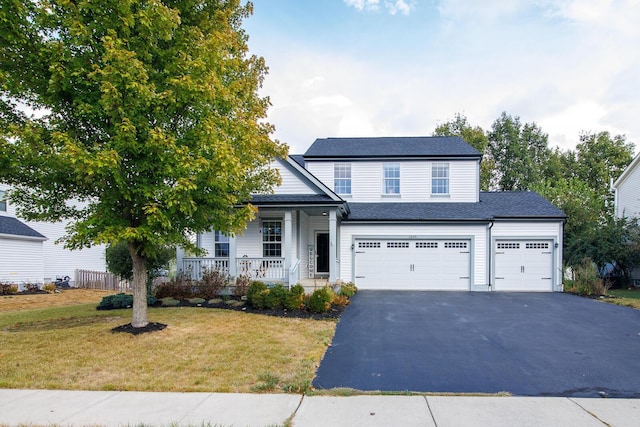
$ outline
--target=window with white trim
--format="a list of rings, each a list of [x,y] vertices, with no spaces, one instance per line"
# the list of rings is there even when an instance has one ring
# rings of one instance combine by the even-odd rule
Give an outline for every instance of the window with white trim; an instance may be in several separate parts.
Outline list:
[[[266,220],[262,222],[262,235],[263,257],[282,257],[282,222],[278,220]]]
[[[214,257],[229,257],[229,237],[221,232],[216,230],[214,234],[215,243],[214,244]]]
[[[351,163],[334,163],[334,190],[337,194],[350,195],[351,193]]]
[[[383,166],[383,173],[384,177],[383,182],[383,194],[390,195],[400,195],[400,164],[396,163],[384,163]]]
[[[0,210],[1,212],[5,212],[7,211],[7,207],[6,194],[5,190],[0,190]]]
[[[432,189],[431,193],[437,195],[445,195],[449,194],[449,163],[432,163],[432,172],[431,176],[432,184]]]

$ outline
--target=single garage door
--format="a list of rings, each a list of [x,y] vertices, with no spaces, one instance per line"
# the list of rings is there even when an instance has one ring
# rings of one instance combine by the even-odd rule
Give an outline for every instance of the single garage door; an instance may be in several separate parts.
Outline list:
[[[553,262],[552,253],[553,241],[527,240],[496,240],[495,253],[495,291],[552,291],[552,266]]]
[[[448,240],[434,239],[416,240],[394,239],[355,239],[355,282],[359,289],[441,290],[470,290],[471,257],[470,252],[471,244],[470,240]]]

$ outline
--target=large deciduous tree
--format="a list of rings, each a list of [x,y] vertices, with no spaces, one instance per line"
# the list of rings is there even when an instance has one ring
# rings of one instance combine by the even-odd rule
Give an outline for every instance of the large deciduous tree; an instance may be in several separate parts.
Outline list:
[[[189,235],[214,228],[237,233],[254,214],[254,207],[242,204],[255,192],[269,191],[279,180],[277,172],[268,167],[275,157],[286,155],[286,146],[270,139],[273,127],[264,120],[270,102],[257,94],[267,70],[263,59],[249,54],[246,35],[240,24],[252,12],[252,4],[241,5],[239,0],[36,0],[28,1],[6,0],[0,10],[0,179],[13,187],[9,197],[18,205],[20,214],[27,219],[54,221],[70,219],[64,245],[75,249],[105,243],[127,242],[133,266],[134,286],[133,328],[146,327],[146,280],[147,258],[156,256],[158,248],[179,245],[195,250]]]
[[[545,167],[551,154],[548,144],[548,135],[542,131],[540,127],[533,123],[522,124],[519,117],[513,117],[504,112],[492,125],[492,129],[488,133],[489,144],[488,149],[491,158],[495,163],[496,173],[492,187],[501,190],[529,190],[533,184],[540,181],[544,176]]]

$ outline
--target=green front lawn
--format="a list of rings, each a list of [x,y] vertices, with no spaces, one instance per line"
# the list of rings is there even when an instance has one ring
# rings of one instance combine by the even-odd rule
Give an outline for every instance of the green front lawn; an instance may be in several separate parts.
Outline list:
[[[608,291],[608,294],[618,298],[612,299],[607,299],[607,301],[618,305],[631,307],[633,308],[640,309],[640,289],[612,289]]]

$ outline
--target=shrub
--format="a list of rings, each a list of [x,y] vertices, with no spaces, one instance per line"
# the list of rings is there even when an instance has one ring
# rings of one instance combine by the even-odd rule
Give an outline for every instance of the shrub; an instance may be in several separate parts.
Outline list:
[[[238,297],[242,297],[247,295],[249,287],[251,283],[251,278],[247,275],[238,275],[235,281],[235,285],[233,289],[233,294]]]
[[[43,290],[48,291],[46,292],[53,293],[56,289],[56,285],[53,283],[48,283],[43,286]]]
[[[353,296],[357,292],[357,288],[355,284],[351,282],[349,282],[341,285],[339,295],[342,295],[348,298],[354,297]]]
[[[40,286],[38,285],[40,284],[27,282],[22,284],[25,290],[25,292],[30,293],[35,293],[40,291]]]
[[[224,289],[229,285],[229,277],[228,275],[217,270],[212,270],[210,271],[205,271],[201,281],[197,282],[193,295],[200,298],[211,299],[219,296]]]
[[[297,284],[290,289],[286,296],[284,303],[284,307],[289,310],[301,310],[304,306],[304,296],[305,292],[303,286]]]
[[[264,282],[257,281],[253,281],[248,288],[247,293],[247,299],[249,303],[253,306],[257,308],[263,308],[264,304],[264,297],[261,292],[268,291],[267,286]]]
[[[344,295],[339,294],[337,295],[333,295],[331,303],[333,305],[340,306],[344,306],[349,305],[350,301],[348,297]]]
[[[130,294],[119,293],[114,295],[103,297],[100,303],[97,307],[97,310],[109,310],[129,308],[133,306],[133,296]],[[158,300],[149,294],[147,297],[147,305],[152,306],[157,304]]]
[[[4,283],[0,283],[0,295],[14,295],[18,293],[18,286],[14,284]]]
[[[180,276],[160,284],[154,289],[154,296],[159,299],[167,297],[172,297],[176,299],[187,299],[193,297],[195,284],[193,280],[184,276]]]
[[[585,295],[594,295],[596,296],[605,295],[614,282],[606,281],[599,277],[596,267],[592,260],[589,258],[585,258],[574,270],[574,281],[573,286],[578,294]]]
[[[332,294],[331,290],[327,287],[315,290],[310,297],[308,303],[308,307],[311,312],[318,313],[323,313],[329,310],[330,306],[331,306]]]
[[[280,308],[284,306],[288,294],[289,294],[288,290],[284,288],[282,284],[278,284],[267,290],[269,291],[264,295],[264,307],[268,309],[273,309]]]

